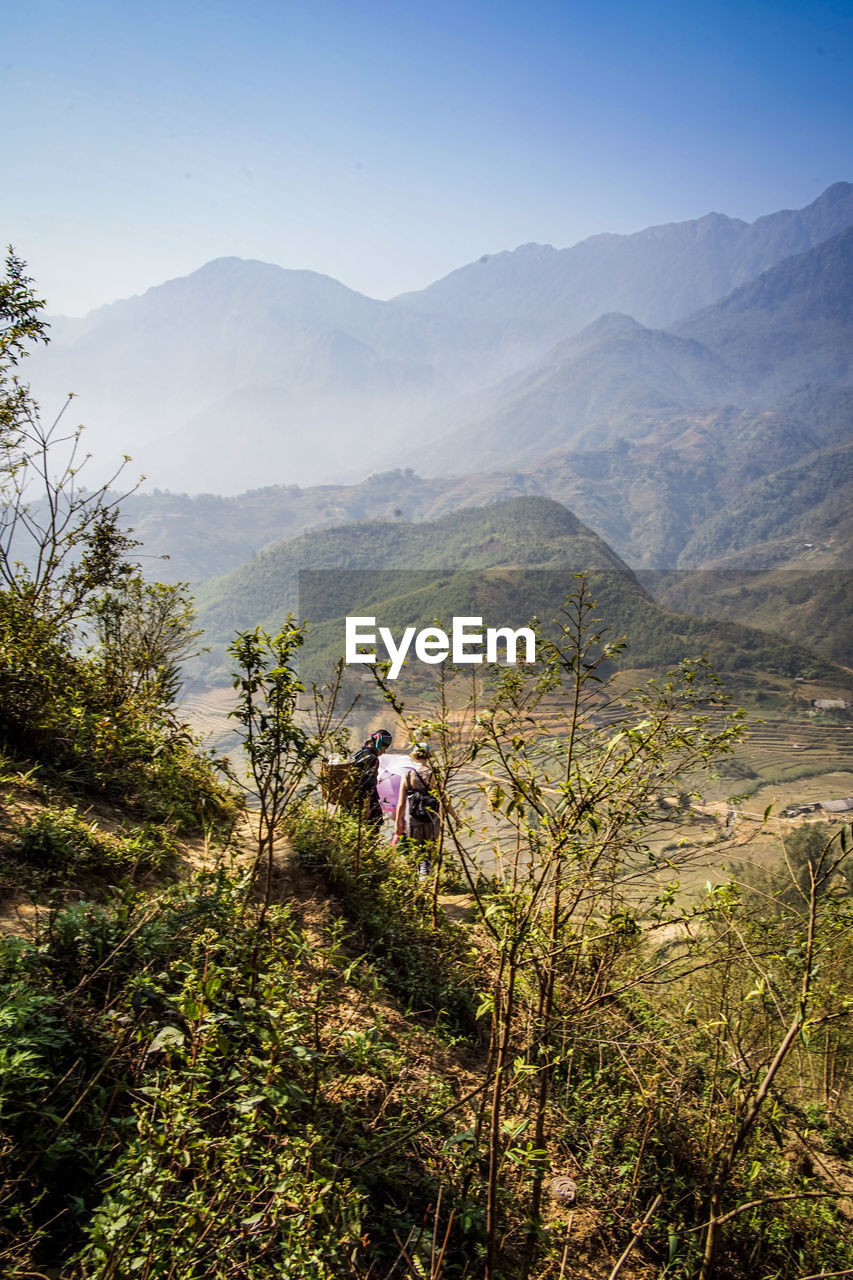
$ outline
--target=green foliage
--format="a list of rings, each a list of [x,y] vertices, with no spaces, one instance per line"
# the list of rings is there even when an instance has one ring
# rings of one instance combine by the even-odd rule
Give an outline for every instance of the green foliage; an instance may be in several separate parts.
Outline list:
[[[92,491],[77,478],[84,460],[79,457],[81,427],[62,435],[61,419],[71,397],[50,426],[42,426],[39,408],[15,370],[32,342],[47,341],[47,323],[42,319],[43,300],[37,298],[22,264],[9,247],[5,278],[0,284],[0,586],[35,618],[52,619],[66,627],[76,618],[92,594],[130,572],[125,553],[136,544],[119,526],[119,501],[109,487],[124,467],[123,462],[109,482]]]
[[[147,582],[135,573],[98,595],[90,604],[98,641],[97,660],[103,682],[117,709],[133,703],[140,709],[147,707],[152,718],[163,715],[163,709],[174,703],[181,686],[181,664],[199,652],[197,646],[201,631],[193,628],[195,610],[184,583],[173,585]]]
[[[72,650],[63,631],[55,620],[37,616],[13,594],[0,592],[0,740],[11,752],[36,758],[60,773],[69,784],[127,802],[146,818],[173,822],[185,830],[227,818],[234,810],[234,803],[217,778],[214,762],[206,758],[188,731],[162,706],[156,715],[150,689],[139,694],[127,689],[117,696],[115,681],[97,655],[82,655]]]
[[[439,912],[434,921],[427,911],[413,858],[365,839],[356,817],[305,807],[286,824],[290,841],[301,863],[326,876],[330,887],[340,899],[348,921],[355,927],[390,989],[400,996],[413,1012],[435,1018],[450,1033],[477,1036],[478,966],[464,932]]]
[[[265,909],[271,901],[275,846],[279,825],[288,806],[294,802],[320,746],[296,721],[297,698],[304,690],[293,668],[294,658],[304,640],[304,627],[296,626],[292,617],[288,616],[286,627],[275,636],[270,636],[259,628],[239,634],[228,649],[238,668],[233,681],[238,693],[237,705],[230,714],[240,727],[241,744],[248,760],[247,796],[257,807],[257,852],[256,869],[265,861],[266,881]]]
[[[42,316],[44,301],[36,297],[32,288],[33,282],[25,273],[25,265],[8,245],[5,276],[0,283],[0,367],[8,373],[27,352],[27,345],[35,341],[47,341],[47,323]]]
[[[703,1193],[711,1180],[716,1141],[723,1140],[737,1106],[738,1092],[729,1072],[720,1070],[718,1038],[711,1023],[723,992],[717,971],[709,984],[706,969],[684,977],[671,999],[628,997],[611,1001],[606,1017],[582,1017],[566,1036],[554,1081],[552,1142],[579,1172],[580,1193],[606,1223],[626,1217],[637,1218],[659,1191],[665,1199],[643,1237],[648,1259],[680,1280],[694,1280],[702,1261]],[[792,1277],[851,1265],[853,1247],[833,1198],[773,1201],[771,1197],[818,1193],[825,1187],[783,1147],[792,1114],[777,1106],[753,1134],[730,1186],[726,1209],[757,1201],[768,1202],[728,1221],[714,1272],[720,1280],[740,1280],[748,1257],[750,1274]],[[752,1033],[744,1022],[739,1031],[749,1045]],[[620,1236],[610,1236],[612,1249],[619,1252]]]
[[[243,890],[221,878],[214,887],[215,905],[202,930],[162,974],[144,974],[131,982],[131,999],[144,1018],[137,1035],[147,1046],[145,1085],[138,1092],[136,1135],[116,1164],[107,1193],[94,1214],[82,1258],[82,1274],[104,1276],[132,1273],[166,1255],[190,1278],[222,1275],[311,1277],[319,1280],[345,1273],[356,1249],[361,1218],[360,1198],[337,1173],[312,1122],[319,1085],[313,1009],[298,981],[299,966],[310,958],[306,940],[292,927],[286,911],[275,909],[267,920],[272,935],[253,985],[245,986],[251,967],[252,935],[241,928]]]
[[[69,782],[133,802],[147,816],[193,827],[226,815],[234,808],[198,747],[168,709],[176,689],[177,665],[194,641],[191,607],[182,588],[144,584],[126,557],[136,543],[121,526],[118,500],[107,484],[91,491],[80,481],[79,429],[62,436],[59,418],[45,429],[36,404],[14,371],[29,341],[46,339],[41,307],[21,264],[10,250],[5,281],[0,284],[0,741],[12,751],[33,756],[63,772]],[[93,655],[81,653],[79,626],[93,615],[99,622],[103,647]]]
[[[301,782],[314,755],[308,736],[295,720],[298,695],[305,691],[293,668],[295,656],[304,641],[304,630],[289,616],[287,628],[272,637],[259,628],[239,634],[228,649],[238,668],[232,683],[238,692],[237,704],[230,714],[240,727],[255,796],[262,804],[266,796],[273,809],[273,825]]]
[[[446,1080],[410,1071],[409,1026],[390,1032],[380,1011],[385,998],[374,969],[347,950],[338,932],[318,946],[297,926],[288,907],[273,904],[261,919],[247,904],[248,879],[219,871],[150,899],[131,893],[110,906],[83,905],[58,912],[38,946],[0,941],[0,1020],[14,1049],[0,1051],[0,1141],[6,1181],[0,1204],[0,1259],[9,1275],[48,1264],[44,1260],[77,1253],[74,1273],[87,1278],[155,1274],[166,1257],[186,1277],[362,1277],[373,1261],[396,1254],[393,1232],[409,1237],[435,1200],[437,1151],[453,1130],[441,1118],[453,1099]],[[424,1151],[404,1136],[422,1125],[425,1110],[437,1115]],[[373,1126],[371,1097],[382,1100],[383,1123]]]
[[[62,1223],[53,1238],[67,1241],[84,1209],[88,1191],[108,1160],[107,1151],[116,1138],[116,1128],[108,1124],[111,1093],[121,1080],[122,1069],[105,1028],[94,1026],[52,991],[49,976],[25,952],[17,958],[7,942],[0,950],[0,1112],[0,1150],[4,1170],[3,1203],[0,1209],[0,1258],[9,1262],[22,1256],[18,1245],[25,1243],[24,1255],[37,1245],[51,1219]]]
[[[23,826],[14,844],[6,854],[30,888],[42,888],[55,884],[66,885],[84,882],[90,877],[111,877],[152,871],[163,872],[174,863],[176,847],[167,827],[161,824],[146,824],[123,833],[113,834],[101,830],[96,822],[85,820],[73,806],[45,808]]]

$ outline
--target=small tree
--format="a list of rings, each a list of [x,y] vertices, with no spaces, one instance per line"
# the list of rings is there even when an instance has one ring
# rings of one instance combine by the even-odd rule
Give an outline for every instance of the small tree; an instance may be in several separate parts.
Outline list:
[[[80,453],[81,428],[63,434],[61,422],[66,405],[50,427],[45,428],[28,386],[18,377],[18,367],[33,343],[47,342],[47,325],[42,316],[44,304],[35,294],[22,262],[8,249],[5,276],[0,283],[0,730],[14,741],[33,744],[46,732],[61,752],[68,745],[70,724],[61,727],[62,705],[89,680],[91,672],[80,663],[73,647],[75,626],[83,620],[94,598],[103,590],[117,590],[135,571],[127,556],[136,543],[120,525],[120,498],[110,491],[110,482],[92,491],[81,485],[80,471],[85,459]],[[91,711],[103,692],[100,687],[84,695]]]
[[[238,667],[233,683],[238,693],[237,706],[230,714],[241,727],[241,743],[248,760],[247,798],[257,808],[257,851],[255,871],[263,864],[266,869],[265,894],[261,922],[271,901],[275,844],[284,814],[299,790],[319,750],[318,744],[295,720],[298,695],[304,691],[292,664],[304,640],[304,629],[289,615],[284,628],[273,637],[260,628],[240,633],[228,648]]]
[[[70,395],[52,423],[46,428],[28,386],[18,378],[17,367],[33,342],[47,342],[47,325],[42,316],[44,302],[36,296],[22,264],[10,247],[7,253],[5,278],[0,283],[0,586],[38,616],[53,618],[62,626],[79,616],[92,594],[132,572],[125,555],[136,543],[118,526],[119,508],[126,493],[117,496],[111,488],[129,460],[126,456],[107,482],[92,491],[81,483],[80,472],[88,457],[81,452],[82,426],[65,432],[62,421],[71,401]]]
[[[473,848],[464,828],[448,826],[449,838],[467,874],[481,927],[491,946],[491,989],[483,994],[482,1011],[491,1014],[491,1033],[481,1101],[472,1133],[476,1149],[484,1149],[487,1250],[485,1280],[498,1276],[504,1186],[512,1179],[515,1196],[526,1192],[529,1226],[517,1274],[530,1276],[540,1235],[553,1079],[578,1028],[615,992],[640,987],[661,969],[652,955],[626,973],[619,966],[648,930],[661,927],[662,908],[644,914],[637,902],[651,874],[672,864],[672,854],[653,855],[647,843],[659,796],[733,746],[742,733],[742,713],[729,711],[718,683],[701,660],[685,662],[662,679],[621,697],[607,687],[607,673],[621,647],[600,623],[587,581],[581,575],[553,640],[541,640],[539,667],[497,669],[487,695],[478,691],[476,715],[447,715],[432,731],[445,744],[464,721],[466,749],[449,753],[477,771],[483,800],[500,822]]]
[[[717,1140],[711,1155],[711,1176],[703,1234],[703,1254],[698,1280],[710,1280],[715,1271],[723,1224],[762,1204],[754,1194],[745,1204],[723,1212],[727,1188],[764,1113],[771,1111],[788,1060],[799,1048],[807,1057],[824,1033],[853,1017],[853,999],[850,995],[849,942],[852,919],[846,871],[852,844],[849,826],[832,834],[812,828],[789,835],[784,853],[789,881],[786,886],[780,873],[776,894],[769,899],[769,914],[744,912],[746,919],[738,921],[737,900],[723,914],[719,930],[724,939],[730,930],[738,934],[737,974],[743,988],[716,1019],[718,1043],[728,1054],[728,1109],[719,1116]],[[826,1195],[820,1190],[769,1197],[769,1201]],[[778,1140],[778,1124],[770,1123]]]
[[[116,708],[132,701],[148,716],[162,715],[176,700],[181,687],[181,664],[200,652],[198,644],[202,631],[193,627],[196,612],[185,582],[172,585],[146,582],[138,573],[96,597],[90,607],[99,646],[98,657],[104,680],[112,692]]]

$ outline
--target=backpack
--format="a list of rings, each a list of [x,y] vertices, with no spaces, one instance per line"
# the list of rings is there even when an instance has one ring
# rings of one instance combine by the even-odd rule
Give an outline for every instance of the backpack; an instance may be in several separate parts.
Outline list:
[[[437,797],[424,786],[421,788],[410,787],[407,797],[408,813],[411,820],[424,824],[434,824],[439,816],[439,802]],[[423,782],[420,774],[415,770],[415,775]]]

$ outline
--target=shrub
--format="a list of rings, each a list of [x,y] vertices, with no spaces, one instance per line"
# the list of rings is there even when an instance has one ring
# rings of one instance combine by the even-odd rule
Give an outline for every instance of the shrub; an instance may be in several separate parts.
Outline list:
[[[114,835],[100,830],[96,822],[87,822],[74,807],[63,808],[51,807],[42,811],[23,827],[13,852],[30,867],[43,872],[72,872],[76,875],[106,874],[165,869],[175,856],[176,846],[167,828],[149,823],[131,833]]]
[[[442,911],[432,921],[419,890],[416,870],[410,859],[393,848],[384,848],[366,837],[353,816],[304,807],[287,824],[288,835],[299,860],[324,874],[338,897],[345,916],[357,928],[390,988],[402,997],[414,1011],[434,1016],[450,1031],[468,1036],[477,1035],[477,967],[466,932],[449,921]]]

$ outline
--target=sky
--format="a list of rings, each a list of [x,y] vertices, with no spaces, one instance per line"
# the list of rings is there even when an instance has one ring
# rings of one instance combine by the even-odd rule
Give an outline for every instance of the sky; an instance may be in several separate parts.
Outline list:
[[[853,180],[853,2],[769,3],[530,0],[398,0],[232,0],[145,0],[42,0],[36,5],[3,3],[0,61],[2,236],[25,260],[50,313],[75,315],[190,272],[216,257],[237,256],[322,272],[373,298],[420,288],[473,259],[535,241],[564,247],[599,232],[626,233],[715,211],[746,219],[809,203],[834,181]]]

